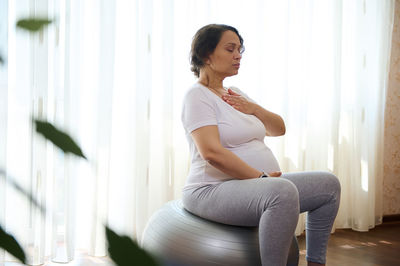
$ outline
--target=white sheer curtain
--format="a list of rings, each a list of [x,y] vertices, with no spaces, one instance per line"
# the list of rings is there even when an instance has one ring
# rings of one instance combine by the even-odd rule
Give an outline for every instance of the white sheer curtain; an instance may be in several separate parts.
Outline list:
[[[21,0],[2,2],[1,21],[8,25],[7,33],[0,32],[0,40],[6,42],[0,47],[7,64],[0,66],[0,123],[0,166],[47,206],[48,212],[44,218],[16,192],[0,179],[0,222],[23,243],[29,254],[30,264],[38,265],[48,258],[57,262],[73,261],[75,249],[83,250],[97,256],[106,255],[103,227],[105,221],[118,232],[139,238],[150,215],[165,202],[179,197],[189,166],[187,146],[180,120],[181,101],[186,88],[196,80],[189,70],[188,56],[192,37],[197,29],[208,23],[224,23],[237,27],[244,38],[246,48],[239,76],[227,79],[227,85],[236,85],[265,107],[284,116],[287,127],[287,136],[265,140],[274,151],[284,171],[327,170],[337,174],[342,184],[342,201],[335,227],[365,231],[381,222],[382,145],[383,113],[393,17],[394,1],[366,0],[228,1],[163,0],[109,1],[104,0],[66,1],[57,0],[39,1]],[[51,121],[71,134],[82,147],[89,160],[84,161],[64,155],[33,133],[30,115]],[[48,16],[56,21],[36,36],[15,29],[15,21],[26,16]],[[298,234],[304,229],[304,220],[298,226]],[[10,259],[0,250],[0,259]]]

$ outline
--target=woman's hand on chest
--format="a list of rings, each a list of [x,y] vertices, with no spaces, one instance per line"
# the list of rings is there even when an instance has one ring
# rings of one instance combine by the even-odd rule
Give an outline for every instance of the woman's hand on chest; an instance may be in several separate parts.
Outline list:
[[[231,89],[228,89],[228,93],[224,95],[222,95],[222,99],[227,103],[237,110],[243,113],[251,115],[256,111],[257,106],[256,104],[249,101],[244,97],[236,93]]]

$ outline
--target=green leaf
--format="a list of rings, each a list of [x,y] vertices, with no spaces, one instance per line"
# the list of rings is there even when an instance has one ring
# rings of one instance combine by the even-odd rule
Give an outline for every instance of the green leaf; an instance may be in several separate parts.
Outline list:
[[[132,239],[126,236],[121,236],[117,234],[113,231],[106,225],[106,235],[108,242],[108,250],[112,260],[117,264],[115,265],[124,266],[140,265],[143,266],[155,266],[159,265],[157,261],[148,253],[144,250],[139,247]]]
[[[12,235],[6,233],[0,225],[0,248],[2,248],[21,261],[21,262],[25,264],[26,262],[26,257],[24,251]]]
[[[27,191],[23,188],[16,182],[14,178],[13,178],[9,175],[2,169],[0,169],[0,178],[5,178],[5,181],[11,185],[19,192],[27,197],[33,205],[34,205],[41,211],[42,215],[45,215],[46,213],[46,209],[34,198],[32,194]]]
[[[55,127],[51,124],[47,122],[43,121],[35,120],[34,121],[36,125],[36,131],[41,134],[47,139],[66,153],[71,153],[86,159],[85,155],[83,154],[81,149],[69,135],[63,132]]]
[[[51,23],[52,23],[52,21],[47,19],[33,18],[28,18],[26,19],[22,19],[17,22],[16,26],[25,30],[32,31],[30,32],[35,32],[40,30],[44,27]]]

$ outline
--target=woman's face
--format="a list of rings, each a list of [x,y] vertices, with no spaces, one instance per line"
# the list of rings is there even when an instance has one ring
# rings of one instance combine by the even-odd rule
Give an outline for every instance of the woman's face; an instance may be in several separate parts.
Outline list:
[[[227,77],[232,76],[237,74],[240,67],[241,53],[242,47],[238,36],[232,31],[228,30],[223,33],[219,42],[216,47],[214,51],[209,57],[206,61],[206,64],[215,72],[223,77]]]

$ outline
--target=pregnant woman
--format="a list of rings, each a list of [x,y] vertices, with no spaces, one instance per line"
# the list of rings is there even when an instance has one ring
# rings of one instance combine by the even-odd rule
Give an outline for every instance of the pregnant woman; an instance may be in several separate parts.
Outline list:
[[[210,24],[201,28],[194,36],[191,49],[191,69],[198,78],[197,82],[188,89],[183,102],[182,121],[190,148],[191,158],[191,167],[183,192],[183,204],[187,210],[206,219],[230,225],[247,226],[259,226],[260,250],[262,265],[286,265],[289,250],[300,213],[308,211],[306,229],[307,257],[308,265],[325,265],[327,244],[340,202],[340,184],[336,176],[327,172],[317,172],[281,173],[278,163],[271,151],[264,143],[264,136],[279,136],[285,134],[285,124],[280,116],[263,108],[236,87],[225,88],[223,82],[225,78],[238,74],[243,51],[243,39],[235,28],[225,25]]]

